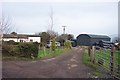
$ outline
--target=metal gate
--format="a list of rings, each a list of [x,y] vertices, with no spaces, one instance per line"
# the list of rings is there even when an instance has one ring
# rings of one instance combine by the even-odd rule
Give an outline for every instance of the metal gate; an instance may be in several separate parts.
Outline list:
[[[116,49],[113,43],[104,41],[101,41],[94,46],[96,46],[95,55],[95,61],[98,65],[100,70],[101,69],[102,71],[106,71],[110,76],[120,79],[120,50]]]

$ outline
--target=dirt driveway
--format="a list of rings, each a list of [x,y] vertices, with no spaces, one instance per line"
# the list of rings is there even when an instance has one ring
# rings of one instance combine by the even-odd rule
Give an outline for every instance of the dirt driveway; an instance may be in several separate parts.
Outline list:
[[[64,54],[63,54],[60,56],[55,58],[44,60],[38,61],[40,60],[34,61],[3,61],[3,70],[2,68],[3,72],[3,78],[89,78],[88,72],[89,73],[93,71],[94,70],[90,68],[83,64],[82,63],[82,58],[83,50],[80,48],[74,48],[73,50],[68,53]]]

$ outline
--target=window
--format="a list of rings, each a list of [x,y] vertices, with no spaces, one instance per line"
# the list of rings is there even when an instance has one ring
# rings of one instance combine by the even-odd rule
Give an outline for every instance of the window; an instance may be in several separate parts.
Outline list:
[[[30,39],[30,42],[33,42],[33,39]]]
[[[20,42],[23,42],[23,40],[20,40]]]

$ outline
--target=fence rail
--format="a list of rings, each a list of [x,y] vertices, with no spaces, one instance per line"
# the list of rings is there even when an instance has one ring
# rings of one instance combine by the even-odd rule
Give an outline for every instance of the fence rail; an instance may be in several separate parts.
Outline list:
[[[91,61],[93,62],[96,62],[97,63],[99,67],[102,67],[100,69],[104,70],[102,71],[106,70],[109,74],[110,76],[120,79],[120,50],[115,49],[115,47],[113,43],[112,42],[104,41],[100,41],[100,42],[95,44],[94,46],[95,46],[95,50],[93,49],[94,47],[92,48],[92,55],[94,55],[94,59],[90,59],[95,61]]]

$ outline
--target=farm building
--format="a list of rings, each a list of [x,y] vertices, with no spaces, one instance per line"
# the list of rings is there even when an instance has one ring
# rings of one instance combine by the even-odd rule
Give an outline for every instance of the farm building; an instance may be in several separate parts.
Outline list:
[[[77,45],[82,46],[91,46],[97,42],[102,41],[100,40],[109,41],[112,39],[108,36],[104,35],[100,35],[86,34],[79,34],[81,35],[77,36]]]
[[[76,47],[77,45],[76,39],[72,39],[70,40],[72,47]]]

